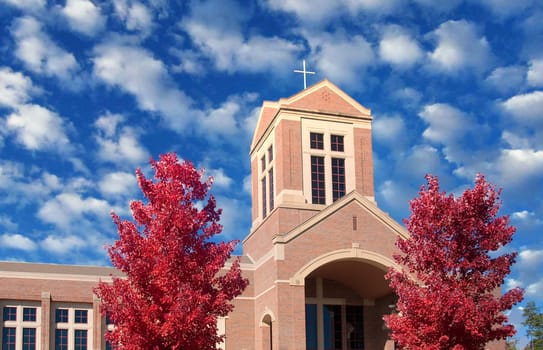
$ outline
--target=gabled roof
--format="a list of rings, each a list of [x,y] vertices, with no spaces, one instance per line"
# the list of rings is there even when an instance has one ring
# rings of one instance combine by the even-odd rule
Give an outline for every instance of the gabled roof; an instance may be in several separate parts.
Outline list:
[[[251,153],[254,148],[280,110],[291,110],[310,113],[318,113],[364,119],[371,119],[371,111],[357,102],[333,83],[327,80],[323,80],[288,98],[283,98],[276,102],[266,101],[263,103],[257,123],[251,146]]]
[[[277,235],[273,238],[273,243],[287,243],[305,232],[312,227],[324,221],[329,217],[343,208],[354,202],[358,204],[361,208],[369,213],[384,225],[403,238],[408,238],[408,233],[405,228],[395,221],[389,215],[378,208],[376,204],[355,191],[353,191],[335,202],[295,228],[288,232],[283,234]]]

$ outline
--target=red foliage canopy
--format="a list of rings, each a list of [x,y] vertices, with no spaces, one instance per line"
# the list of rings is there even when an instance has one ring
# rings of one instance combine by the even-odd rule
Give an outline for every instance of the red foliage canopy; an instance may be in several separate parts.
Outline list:
[[[217,243],[209,239],[221,232],[222,228],[218,223],[221,210],[217,209],[214,197],[207,195],[213,180],[201,181],[202,173],[195,170],[190,162],[179,163],[175,154],[164,154],[158,161],[150,160],[155,172],[155,182],[145,177],[140,169],[136,170],[139,185],[148,202],[134,201],[130,205],[135,222],[123,220],[112,213],[120,238],[108,249],[112,264],[126,274],[126,278],[113,278],[113,284],[101,282],[94,292],[102,299],[102,313],[108,315],[115,325],[114,331],[105,337],[121,349],[172,349],[196,350],[215,349],[222,338],[217,335],[217,316],[226,316],[233,308],[230,301],[242,293],[248,282],[242,278],[238,261],[233,262],[228,270],[223,268],[237,242]]]
[[[501,203],[499,199],[500,193],[480,175],[476,179],[474,189],[468,189],[458,198],[439,191],[438,177],[426,176],[428,187],[422,187],[417,198],[410,202],[412,214],[405,222],[410,235],[408,239],[400,239],[396,244],[403,254],[395,256],[396,262],[405,267],[403,271],[390,270],[386,277],[398,296],[397,313],[385,316],[385,320],[400,348],[419,349],[482,349],[488,341],[503,339],[514,334],[514,329],[503,312],[522,300],[523,290],[515,288],[500,296],[499,289],[515,260],[516,252],[499,255],[495,252],[510,242],[516,229],[509,225],[509,217],[497,216]]]

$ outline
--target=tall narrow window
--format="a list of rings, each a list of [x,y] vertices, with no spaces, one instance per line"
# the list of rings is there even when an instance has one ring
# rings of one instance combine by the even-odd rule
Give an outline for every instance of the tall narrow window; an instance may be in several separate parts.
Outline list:
[[[344,137],[341,135],[331,135],[331,139],[330,137],[331,143],[331,151],[343,152],[344,150]]]
[[[35,350],[36,348],[36,328],[23,328],[23,345],[22,349],[25,350]]]
[[[311,173],[312,195],[312,204],[325,204],[325,186],[324,163],[324,157],[318,156],[311,156]]]
[[[345,160],[341,158],[331,158],[332,172],[332,186],[333,202],[345,195]]]
[[[68,329],[56,329],[55,332],[55,350],[68,350]]]
[[[310,148],[313,149],[320,149],[320,150],[324,149],[323,134],[321,133],[315,133],[311,132],[310,135]]]
[[[15,350],[16,344],[16,328],[14,327],[3,327],[2,332],[2,350]]]
[[[261,180],[262,198],[262,213],[264,219],[267,215],[267,203],[266,184],[266,177],[264,176]]]
[[[347,334],[347,341],[349,348],[353,350],[360,350],[364,349],[364,337],[363,314],[363,307],[356,305],[346,305],[346,321],[348,325]]]
[[[75,330],[74,333],[74,349],[77,350],[87,350],[87,330]]]
[[[269,172],[268,172],[269,192],[269,202],[270,210],[271,212],[274,208],[274,185],[273,168],[270,168]]]
[[[271,163],[269,162],[273,161],[273,146],[270,146],[268,149],[268,162]]]

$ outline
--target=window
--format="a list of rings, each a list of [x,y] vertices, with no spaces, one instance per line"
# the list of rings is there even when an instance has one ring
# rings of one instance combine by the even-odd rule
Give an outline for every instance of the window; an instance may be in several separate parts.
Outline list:
[[[15,307],[7,306],[3,308],[3,321],[16,321],[16,314],[17,308]]]
[[[16,328],[14,327],[4,327],[2,333],[2,350],[15,350],[16,342]]]
[[[324,162],[324,157],[318,156],[311,156],[311,177],[312,199],[312,204],[325,204],[325,185]]]
[[[267,190],[266,183],[266,178],[265,176],[261,179],[262,193],[262,215],[264,219],[267,215],[267,199],[266,188]]]
[[[35,350],[36,348],[36,328],[23,328],[23,350]]]
[[[68,321],[68,309],[56,309],[55,314],[55,321],[58,323],[67,323]]]
[[[25,308],[27,307],[23,308],[23,321],[36,321],[36,308]]]
[[[56,329],[55,332],[55,350],[68,350],[68,329]]]
[[[341,158],[331,158],[332,168],[332,190],[333,202],[345,195],[345,160]]]
[[[87,330],[75,330],[74,335],[74,349],[77,350],[87,350]]]
[[[261,164],[261,168],[259,174],[260,184],[260,188],[262,215],[263,220],[275,207],[274,198],[274,186],[273,163],[274,158],[273,151],[273,146],[269,146],[265,152],[265,153],[260,159]]]
[[[320,150],[324,149],[323,134],[321,133],[315,133],[311,132],[310,135],[310,148],[313,149],[320,149]]]
[[[344,137],[341,135],[331,135],[331,151],[343,152],[344,150]]]
[[[87,314],[88,316],[88,311],[86,310],[80,310],[76,309],[75,312],[75,323],[87,323],[88,319]]]

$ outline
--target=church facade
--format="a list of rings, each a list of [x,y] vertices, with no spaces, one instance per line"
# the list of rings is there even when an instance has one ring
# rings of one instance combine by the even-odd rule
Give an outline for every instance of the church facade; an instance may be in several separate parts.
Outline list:
[[[250,151],[252,180],[252,228],[243,242],[243,254],[240,258],[243,274],[251,282],[242,295],[234,300],[235,309],[230,315],[218,321],[219,331],[227,335],[221,349],[236,350],[246,349],[369,350],[395,349],[382,317],[394,310],[395,296],[384,277],[389,268],[395,265],[392,257],[397,237],[408,237],[404,228],[379,209],[374,199],[371,113],[332,83],[324,80],[286,99],[263,103]],[[91,291],[98,281],[118,272],[110,268],[0,262],[0,307],[4,311],[0,329],[3,349],[78,349],[109,349],[102,336],[112,327],[99,313],[99,301]],[[502,342],[491,347],[505,349]]]

